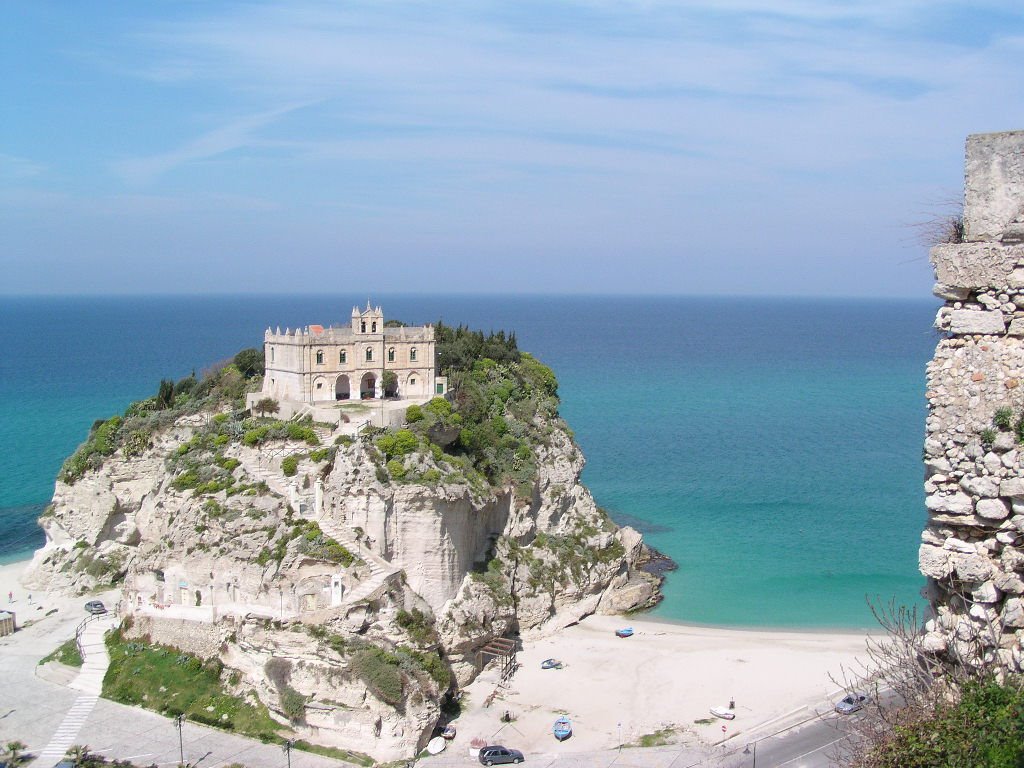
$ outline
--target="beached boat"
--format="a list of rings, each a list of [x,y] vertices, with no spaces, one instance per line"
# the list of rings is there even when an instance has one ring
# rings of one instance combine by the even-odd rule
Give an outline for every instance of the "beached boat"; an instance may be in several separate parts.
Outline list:
[[[553,726],[553,734],[558,741],[563,741],[569,738],[572,734],[572,727],[570,719],[568,717],[562,716],[557,719]]]
[[[616,636],[620,638],[626,638],[631,637],[634,633],[633,627],[627,627],[625,628],[617,629],[615,632]]]
[[[728,720],[733,720],[735,717],[735,711],[726,706],[717,706],[710,709],[711,714],[717,717]]]
[[[435,755],[445,750],[447,743],[443,737],[439,736],[430,740],[427,745],[428,754]]]
[[[556,659],[547,659],[541,662],[541,669],[545,670],[550,669],[561,669],[563,665],[562,662]]]
[[[443,730],[441,735],[443,739],[449,740],[454,739],[456,735],[456,729],[454,725],[447,725]]]

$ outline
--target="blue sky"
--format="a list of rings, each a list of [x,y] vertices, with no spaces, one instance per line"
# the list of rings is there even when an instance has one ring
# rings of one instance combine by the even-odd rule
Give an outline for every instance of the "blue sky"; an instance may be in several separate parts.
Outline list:
[[[1024,12],[1018,2],[779,0],[508,2],[104,2],[0,3],[0,264],[3,293],[271,292],[458,292],[755,294],[927,296],[933,279],[914,224],[947,210],[962,193],[963,139],[970,133],[1024,128]]]

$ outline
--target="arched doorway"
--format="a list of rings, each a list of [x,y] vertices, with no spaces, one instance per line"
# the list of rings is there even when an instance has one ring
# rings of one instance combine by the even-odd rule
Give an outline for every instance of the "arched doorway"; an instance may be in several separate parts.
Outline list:
[[[386,371],[382,376],[382,380],[385,397],[393,398],[398,396],[398,377],[393,371]]]
[[[376,376],[372,373],[367,373],[363,375],[360,384],[360,399],[371,399],[375,397],[376,383]]]
[[[346,400],[350,399],[350,383],[347,375],[343,374],[337,377],[335,388],[335,396],[336,400]]]

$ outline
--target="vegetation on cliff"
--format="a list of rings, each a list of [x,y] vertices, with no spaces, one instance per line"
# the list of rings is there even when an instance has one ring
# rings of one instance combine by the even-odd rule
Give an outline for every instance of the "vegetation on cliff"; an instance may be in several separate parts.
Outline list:
[[[122,449],[126,456],[138,455],[148,448],[155,433],[171,425],[183,415],[231,407],[242,409],[246,392],[258,391],[262,381],[262,351],[251,349],[240,351],[230,363],[215,365],[198,380],[194,374],[177,381],[161,380],[156,396],[130,404],[123,415],[95,422],[86,441],[64,463],[58,477],[63,482],[72,484],[86,472],[101,467],[105,458]]]
[[[523,497],[530,495],[537,468],[536,447],[546,443],[558,418],[557,380],[551,369],[517,348],[516,336],[499,331],[488,335],[462,327],[450,327],[439,323],[436,327],[438,369],[449,377],[450,399],[436,398],[422,406],[414,405],[407,410],[407,428],[381,434],[374,439],[390,480],[430,483],[460,477],[479,487],[503,487],[512,484]],[[429,453],[436,466],[417,473],[404,458],[418,452]]]

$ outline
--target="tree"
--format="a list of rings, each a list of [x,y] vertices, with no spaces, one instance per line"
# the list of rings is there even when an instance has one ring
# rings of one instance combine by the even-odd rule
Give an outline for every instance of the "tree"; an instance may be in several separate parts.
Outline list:
[[[6,742],[4,760],[8,766],[14,766],[18,765],[24,757],[23,752],[27,749],[27,745],[18,740]]]
[[[173,406],[175,390],[173,380],[162,379],[159,386],[157,398],[157,404],[159,409],[163,410],[171,408]]]
[[[257,401],[253,407],[254,410],[261,415],[265,416],[267,414],[275,414],[279,412],[279,407],[278,403],[274,398],[266,397]]]
[[[91,757],[90,749],[88,745],[74,745],[66,751],[65,756],[71,760],[75,766],[81,766],[87,764]]]
[[[383,372],[382,377],[382,386],[385,393],[394,393],[397,389],[398,380],[397,375],[392,371],[388,370]]]
[[[247,348],[236,354],[233,360],[233,363],[243,375],[246,378],[251,378],[255,376],[263,374],[265,366],[264,351],[254,348]]]

